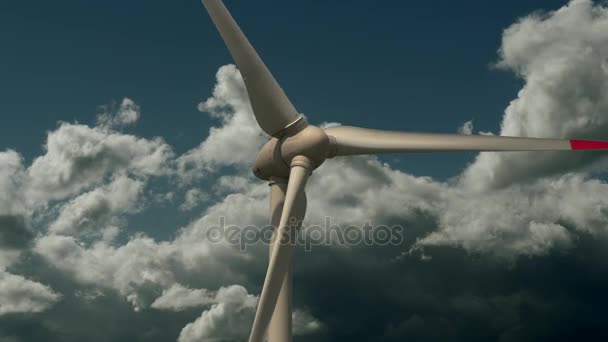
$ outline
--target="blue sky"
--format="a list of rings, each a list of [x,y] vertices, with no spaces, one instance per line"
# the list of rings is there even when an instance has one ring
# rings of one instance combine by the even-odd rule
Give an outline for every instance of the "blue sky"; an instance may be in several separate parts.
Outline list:
[[[248,335],[266,269],[267,245],[253,244],[243,251],[225,239],[213,242],[206,234],[221,220],[239,227],[267,225],[268,186],[251,175],[250,165],[264,140],[253,118],[240,74],[199,1],[8,1],[0,3],[0,294],[0,341],[242,341]],[[430,154],[344,157],[328,160],[314,172],[307,187],[308,209],[302,236],[311,237],[307,227],[325,224],[327,217],[339,228],[387,225],[405,228],[397,244],[333,243],[295,250],[294,341],[486,341],[571,340],[585,336],[606,340],[604,318],[608,269],[605,256],[608,232],[608,184],[602,177],[608,170],[604,153],[573,152]],[[608,139],[608,6],[590,0],[554,1],[384,1],[226,1],[228,7],[296,106],[314,124],[333,122],[377,129],[455,133],[470,120],[476,133],[491,132],[502,135]]]

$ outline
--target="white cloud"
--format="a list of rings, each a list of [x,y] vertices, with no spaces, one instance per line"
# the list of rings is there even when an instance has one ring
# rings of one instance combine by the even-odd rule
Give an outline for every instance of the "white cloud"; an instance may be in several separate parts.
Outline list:
[[[221,127],[212,127],[207,138],[197,147],[177,159],[180,166],[180,174],[185,180],[200,177],[204,171],[211,171],[218,167],[227,166],[247,166],[251,164],[260,147],[266,141],[254,118],[241,75],[234,65],[227,65],[220,68],[217,73],[217,82],[213,92],[213,96],[199,105],[199,110],[210,113],[211,117],[221,120]]]
[[[229,287],[220,289],[216,297],[217,304],[213,305],[210,309],[203,312],[201,316],[184,327],[181,332],[178,339],[179,342],[191,342],[205,340],[240,340],[247,337],[255,314],[255,310],[257,301],[257,297],[250,295],[244,287],[235,285]]]
[[[106,107],[107,111],[102,113],[98,114],[97,120],[99,126],[104,127],[109,129],[122,127],[134,124],[137,122],[140,116],[140,109],[138,105],[132,100],[128,98],[124,98],[119,106],[116,110],[112,110]]]
[[[10,150],[0,152],[0,215],[20,214],[24,215],[29,211],[22,189],[26,180],[25,170],[23,165],[21,156],[17,152]]]
[[[307,311],[295,310],[292,315],[293,334],[298,336],[301,335],[306,335],[316,333],[322,330],[324,327],[322,323],[308,312]]]
[[[79,235],[102,234],[110,220],[118,215],[122,214],[135,212],[138,208],[138,199],[142,193],[143,189],[143,182],[131,179],[123,174],[115,177],[110,184],[85,193],[75,198],[63,206],[57,220],[50,225],[49,231],[56,234]]]
[[[188,211],[194,209],[207,199],[206,194],[201,190],[197,188],[189,189],[185,194],[184,204],[180,205],[180,210],[184,211]]]
[[[24,278],[24,277],[0,271],[0,316],[8,314],[23,313],[37,313],[45,310],[57,302],[62,297],[47,286]]]
[[[398,171],[383,163],[374,157],[349,157],[328,160],[320,169],[316,170],[311,178],[307,189],[308,205],[306,221],[311,224],[323,224],[326,217],[330,217],[335,225],[347,225],[351,224],[361,226],[367,222],[382,224],[388,218],[406,218],[420,211],[434,211],[444,200],[446,185],[434,181],[427,177],[417,177]]]
[[[9,249],[4,248],[0,249],[0,272],[4,271],[6,268],[18,262],[20,259],[22,252],[23,251],[10,249]]]
[[[30,197],[37,201],[45,201],[49,199],[61,199],[98,184],[102,182],[107,175],[123,171],[141,177],[166,174],[169,170],[167,165],[172,156],[171,148],[159,138],[150,140],[78,124],[62,123],[58,129],[49,133],[46,145],[46,155],[36,158],[28,170]]]
[[[151,239],[142,237],[133,239],[126,244],[116,248],[101,242],[89,248],[82,246],[72,236],[47,235],[38,240],[34,250],[41,255],[49,262],[66,275],[70,275],[77,281],[84,284],[113,289],[125,297],[133,306],[136,311],[146,307],[151,298],[147,298],[145,290],[148,284],[163,288],[171,286],[175,281],[174,274],[171,268],[171,262],[178,257],[175,250],[165,243],[156,243]]]
[[[154,301],[151,305],[152,308],[160,310],[182,311],[191,308],[204,306],[216,303],[215,294],[205,289],[191,289],[179,284],[174,284],[168,289],[164,290],[161,296]]]
[[[251,176],[237,175],[228,175],[219,177],[215,183],[214,190],[219,195],[224,195],[232,193],[241,193],[251,188],[252,182],[259,183],[257,179],[252,178]]]
[[[465,122],[460,128],[459,126],[458,133],[460,134],[469,135],[473,134],[474,127],[473,122],[473,120]]]
[[[249,294],[245,288],[239,285],[233,285],[228,287],[220,288],[215,298],[215,303],[210,309],[203,312],[199,318],[185,326],[182,330],[178,339],[179,342],[207,341],[226,340],[245,340],[249,334],[254,317],[258,297]],[[303,311],[295,310],[292,317],[293,321],[293,333],[296,335],[304,335],[318,332],[323,326],[319,321],[307,312]]]
[[[169,288],[181,279],[202,279],[211,284],[242,280],[242,276],[230,269],[247,256],[224,243],[213,244],[206,240],[203,231],[200,235],[181,233],[175,240],[158,242],[144,235],[135,235],[125,245],[114,246],[103,240],[88,246],[82,244],[73,236],[53,235],[40,236],[35,243],[34,250],[57,269],[80,283],[104,288],[113,289],[125,297],[137,311],[147,307],[158,297],[156,291]],[[193,227],[187,227],[184,232],[191,231]],[[209,274],[214,274],[213,279],[205,276]]]

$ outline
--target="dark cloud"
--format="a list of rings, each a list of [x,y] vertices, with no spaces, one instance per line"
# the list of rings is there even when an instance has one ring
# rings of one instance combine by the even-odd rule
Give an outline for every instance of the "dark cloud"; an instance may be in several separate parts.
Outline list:
[[[317,250],[313,254],[301,253],[296,258],[296,303],[307,303],[312,313],[328,327],[325,338],[332,341],[348,340],[357,341],[437,341],[456,340],[479,341],[541,341],[572,340],[582,336],[595,336],[597,340],[605,339],[608,335],[603,326],[603,316],[608,299],[605,289],[608,285],[607,238],[600,239],[582,236],[573,250],[544,257],[522,258],[513,263],[506,263],[478,255],[471,255],[461,250],[444,247],[436,247],[425,251],[432,259],[423,261],[419,255],[408,256],[396,261],[391,256],[398,255],[400,248],[375,246],[346,251],[333,249]]]

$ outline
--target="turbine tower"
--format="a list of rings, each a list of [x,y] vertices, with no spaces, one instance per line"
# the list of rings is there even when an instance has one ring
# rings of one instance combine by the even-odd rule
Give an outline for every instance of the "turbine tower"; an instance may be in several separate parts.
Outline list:
[[[324,129],[308,124],[305,118],[296,109],[247,39],[221,0],[201,0],[223,39],[242,75],[256,120],[262,130],[272,137],[262,148],[255,161],[252,172],[259,178],[270,183],[270,221],[274,229],[268,267],[249,340],[251,342],[262,342],[267,332],[269,342],[286,342],[292,340],[292,258],[294,245],[291,238],[298,228],[293,222],[302,223],[306,209],[305,188],[308,176],[327,159],[342,156],[393,153],[468,151],[543,151],[608,150],[608,142],[595,141],[471,135],[393,132],[345,126],[332,127]]]

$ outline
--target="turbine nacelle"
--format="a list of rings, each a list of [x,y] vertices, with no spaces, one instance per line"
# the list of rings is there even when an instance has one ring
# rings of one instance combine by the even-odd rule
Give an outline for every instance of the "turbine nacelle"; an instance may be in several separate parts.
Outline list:
[[[308,125],[304,118],[303,118],[285,130],[285,135],[281,138],[271,138],[261,149],[256,158],[253,168],[253,173],[259,178],[263,180],[269,180],[273,177],[288,179],[290,172],[290,168],[295,157],[301,156],[307,158],[311,163],[310,168],[313,170],[319,167],[330,154],[330,138],[323,129],[313,125]]]

